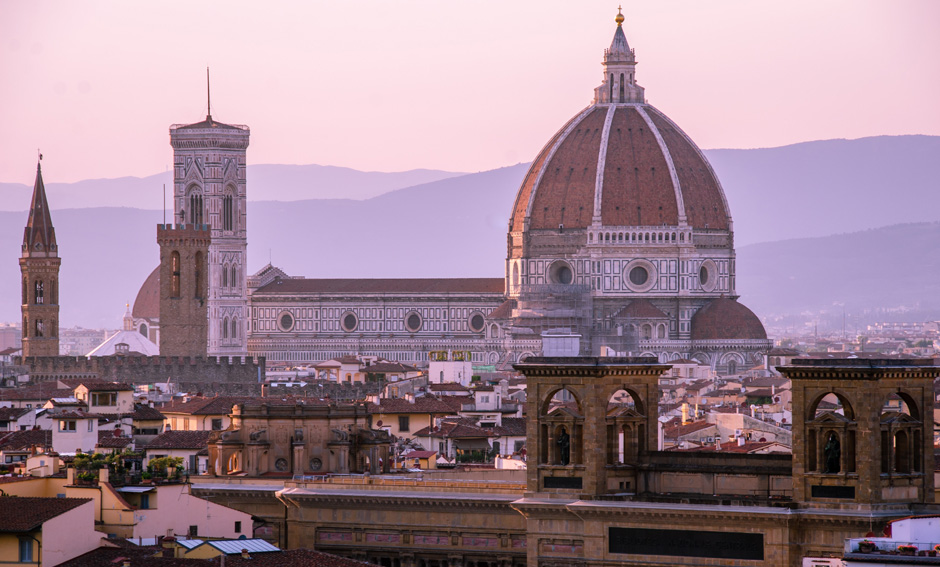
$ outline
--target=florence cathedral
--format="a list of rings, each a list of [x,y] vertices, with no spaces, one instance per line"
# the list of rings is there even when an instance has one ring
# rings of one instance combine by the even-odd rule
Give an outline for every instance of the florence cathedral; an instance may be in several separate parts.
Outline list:
[[[264,356],[269,363],[305,364],[356,353],[410,363],[426,361],[431,351],[468,351],[474,364],[505,367],[528,356],[553,353],[656,356],[661,362],[692,358],[726,374],[745,370],[761,362],[760,354],[772,347],[759,318],[737,300],[732,216],[721,184],[701,150],[675,123],[645,100],[644,89],[637,82],[635,53],[626,40],[619,14],[613,41],[604,53],[602,84],[594,89],[593,103],[565,123],[536,156],[519,189],[509,217],[504,278],[428,279],[314,279],[290,275],[270,263],[253,275],[247,273],[247,214],[246,153],[250,132],[247,126],[225,124],[212,119],[170,128],[174,159],[174,217],[181,225],[206,226],[212,236],[202,273],[208,276],[206,349],[213,356]],[[133,308],[134,327],[156,343],[160,336],[160,271],[158,267],[142,285]]]

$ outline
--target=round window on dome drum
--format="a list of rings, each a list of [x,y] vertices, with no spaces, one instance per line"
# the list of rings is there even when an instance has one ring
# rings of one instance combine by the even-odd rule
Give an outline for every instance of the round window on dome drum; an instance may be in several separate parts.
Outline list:
[[[358,325],[358,320],[355,314],[350,312],[345,315],[342,320],[342,326],[345,331],[350,332],[355,331]]]
[[[416,332],[420,330],[422,326],[422,320],[420,316],[417,312],[412,312],[407,316],[405,321],[406,329],[410,332]]]
[[[483,332],[485,324],[485,320],[482,314],[478,313],[474,313],[469,320],[469,326],[471,331],[477,333]]]
[[[549,273],[549,277],[552,283],[567,285],[573,284],[573,272],[570,266],[567,262],[559,260],[555,262],[550,266]]]
[[[649,273],[643,266],[637,266],[632,268],[629,274],[630,281],[633,285],[640,286],[646,284],[649,278]]]

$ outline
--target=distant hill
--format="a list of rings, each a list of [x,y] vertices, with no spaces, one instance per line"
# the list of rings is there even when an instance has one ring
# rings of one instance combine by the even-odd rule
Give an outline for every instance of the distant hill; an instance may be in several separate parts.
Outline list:
[[[940,157],[940,136],[882,136],[850,140],[833,140],[809,142],[774,148],[746,150],[709,150],[705,152],[723,185],[731,207],[737,245],[855,231],[901,223],[940,221],[940,176],[935,169]]]
[[[934,311],[934,317],[940,317],[940,257],[936,253],[936,243],[940,241],[940,222],[896,225],[863,231],[822,237],[788,240],[744,246],[737,250],[737,286],[742,295],[742,301],[762,317],[773,317],[831,308],[843,303],[849,313],[904,307],[921,311]]]
[[[463,173],[421,169],[401,172],[364,172],[342,167],[314,165],[278,165],[261,164],[248,166],[247,176],[249,189],[248,194],[249,201],[268,200],[290,201],[308,199],[329,199],[333,198],[366,199],[398,189],[463,175]],[[43,174],[48,197],[55,209],[103,207],[129,207],[160,210],[164,183],[168,190],[167,206],[171,208],[172,178],[170,171],[142,178],[136,177],[85,180],[73,183],[58,183],[47,173]],[[21,175],[29,180],[29,184],[15,183],[0,183],[0,211],[22,211],[29,201],[35,170],[30,168]]]
[[[940,152],[940,137],[904,136],[816,142],[762,150],[717,150],[707,152],[723,182],[732,208],[738,252],[738,289],[746,303],[761,315],[797,311],[845,298],[888,306],[928,301],[937,291],[928,283],[940,274],[926,247],[937,241],[912,228],[867,229],[906,222],[940,220],[940,191],[931,166]],[[270,259],[291,274],[312,277],[496,277],[503,276],[508,216],[527,163],[491,171],[457,176],[393,190],[394,183],[375,173],[370,190],[384,193],[367,199],[306,199],[287,202],[285,196],[305,194],[301,183],[278,185],[278,179],[301,179],[318,166],[257,166],[249,167],[249,271],[256,271]],[[154,225],[162,221],[162,211],[115,207],[67,208],[60,201],[80,202],[81,190],[75,189],[70,197],[49,195],[62,254],[62,320],[66,326],[117,327],[125,301],[133,301],[141,283],[158,262]],[[17,261],[26,212],[0,212],[0,298],[0,321],[19,320]],[[755,244],[759,242],[866,230],[859,235]],[[341,179],[374,175],[325,167]],[[121,180],[108,180],[110,192],[119,192]],[[0,185],[0,204],[11,206]],[[831,250],[840,250],[839,257],[827,257]],[[905,270],[897,269],[903,257]]]

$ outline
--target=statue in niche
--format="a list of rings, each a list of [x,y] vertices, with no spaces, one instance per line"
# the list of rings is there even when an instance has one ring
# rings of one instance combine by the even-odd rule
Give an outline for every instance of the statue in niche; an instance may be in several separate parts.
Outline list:
[[[824,467],[824,473],[839,473],[841,469],[840,465],[841,451],[840,443],[838,437],[834,432],[830,432],[828,439],[823,451],[825,456]]]
[[[561,465],[568,465],[570,461],[570,438],[565,427],[561,427],[561,432],[556,442],[559,447],[559,460]]]

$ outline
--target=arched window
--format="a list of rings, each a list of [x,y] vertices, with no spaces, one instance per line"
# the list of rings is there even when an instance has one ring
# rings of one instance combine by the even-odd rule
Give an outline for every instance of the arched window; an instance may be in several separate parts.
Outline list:
[[[170,296],[176,298],[180,297],[180,255],[178,251],[173,251],[171,254],[171,277]]]
[[[634,394],[626,390],[620,389],[613,394],[608,401],[607,426],[607,465],[614,465],[625,464],[635,462],[637,455],[647,450],[645,421],[643,404]]]
[[[144,323],[143,322],[140,326],[139,331],[142,336],[150,338],[149,337],[148,330],[148,326]]]
[[[22,331],[23,335],[27,337],[29,336],[29,330],[28,321],[26,317],[23,318]]]
[[[223,339],[227,339],[229,335],[229,321],[227,317],[222,319],[221,330],[221,334]]]
[[[230,285],[237,288],[238,286],[237,281],[237,271],[236,265],[233,264],[231,267],[230,281]]]
[[[34,304],[44,304],[44,284],[42,280],[36,280],[34,283]]]
[[[22,283],[22,304],[28,304],[28,283],[27,278],[24,277]]]
[[[232,338],[238,338],[238,322],[237,318],[232,317],[234,318],[231,321],[231,333],[230,333]]]
[[[228,279],[229,269],[227,264],[225,264],[222,269],[221,278],[221,287],[228,287]]]
[[[613,97],[614,81],[614,76],[611,72],[610,76],[609,85],[609,102],[613,102],[614,95]]]
[[[54,277],[50,282],[50,304],[58,304],[57,281]]]
[[[623,72],[620,75],[619,94],[621,103],[625,102],[624,76]]]
[[[229,231],[233,229],[233,199],[231,195],[225,195],[223,198],[223,205],[222,218],[223,230]]]
[[[190,222],[193,224],[204,224],[203,209],[203,199],[201,195],[197,193],[192,193],[190,196]]]
[[[195,255],[194,279],[195,283],[194,296],[196,298],[201,298],[202,294],[204,273],[203,262],[203,256],[201,251],[197,251]]]
[[[43,337],[45,329],[44,328],[44,324],[42,319],[35,319],[35,330],[34,337]]]
[[[657,333],[657,337],[660,339],[665,339],[666,337],[666,326],[665,324],[661,324],[659,325],[658,326]]]
[[[643,324],[641,328],[642,332],[641,336],[643,340],[648,340],[652,338],[652,325],[648,324]]]

